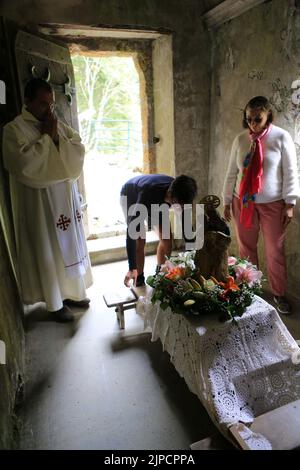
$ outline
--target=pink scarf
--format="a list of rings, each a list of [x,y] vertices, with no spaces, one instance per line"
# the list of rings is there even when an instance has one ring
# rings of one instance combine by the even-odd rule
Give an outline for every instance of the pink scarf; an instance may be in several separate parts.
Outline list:
[[[243,163],[243,172],[239,190],[239,196],[241,203],[240,223],[246,228],[250,230],[252,223],[252,219],[254,211],[254,205],[257,193],[261,192],[263,171],[263,157],[264,159],[262,144],[262,140],[267,134],[271,127],[270,125],[260,133],[256,134],[250,131],[250,138],[252,142],[249,153],[247,154]]]

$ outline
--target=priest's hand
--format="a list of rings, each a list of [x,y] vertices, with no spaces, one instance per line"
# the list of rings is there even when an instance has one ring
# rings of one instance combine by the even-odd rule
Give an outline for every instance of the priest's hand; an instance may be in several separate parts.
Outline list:
[[[230,204],[224,206],[224,211],[223,216],[226,222],[230,222],[231,218],[231,208]]]
[[[48,134],[54,142],[58,142],[58,136],[57,119],[53,112],[49,109],[49,111],[46,116],[44,122],[43,120],[41,130],[42,134]]]
[[[135,287],[138,274],[137,269],[132,269],[134,270],[129,270],[126,275],[124,279],[124,283],[126,287],[130,287],[130,281],[133,280],[133,284]]]

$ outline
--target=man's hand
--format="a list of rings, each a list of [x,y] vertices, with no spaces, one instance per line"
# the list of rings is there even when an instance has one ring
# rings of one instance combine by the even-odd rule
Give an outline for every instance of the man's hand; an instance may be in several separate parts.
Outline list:
[[[224,211],[223,216],[226,222],[230,222],[231,220],[231,205],[229,204],[224,206]]]
[[[136,281],[137,279],[138,273],[137,269],[133,269],[135,270],[129,270],[126,275],[124,279],[124,283],[126,287],[130,287],[130,281],[133,280],[133,284],[134,286],[136,285]]]
[[[290,204],[286,204],[284,209],[283,216],[283,227],[285,230],[291,221],[293,217],[293,213],[294,205]]]
[[[42,122],[41,133],[44,134],[48,134],[55,143],[58,143],[58,136],[57,119],[56,117],[51,110],[49,110],[44,121]]]

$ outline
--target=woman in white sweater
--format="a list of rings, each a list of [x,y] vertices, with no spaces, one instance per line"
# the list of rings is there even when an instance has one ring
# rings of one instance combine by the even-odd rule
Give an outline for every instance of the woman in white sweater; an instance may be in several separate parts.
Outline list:
[[[287,285],[287,279],[284,248],[285,230],[293,216],[293,209],[299,194],[299,186],[295,145],[289,133],[281,128],[272,124],[273,114],[269,101],[265,97],[257,96],[248,102],[243,113],[243,126],[246,130],[238,135],[233,142],[230,160],[223,188],[224,212],[225,221],[230,221],[232,213],[235,224],[241,258],[247,258],[258,266],[257,245],[260,228],[263,234],[266,260],[269,282],[279,312],[285,314],[291,313],[291,308],[285,296]]]

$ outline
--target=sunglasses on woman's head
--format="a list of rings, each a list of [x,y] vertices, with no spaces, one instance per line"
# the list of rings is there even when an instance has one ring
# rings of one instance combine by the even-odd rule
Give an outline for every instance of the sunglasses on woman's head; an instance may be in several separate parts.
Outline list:
[[[246,121],[249,125],[252,121],[253,122],[258,124],[262,122],[263,118],[259,117],[254,117],[256,118],[251,119],[253,118],[246,118]]]

